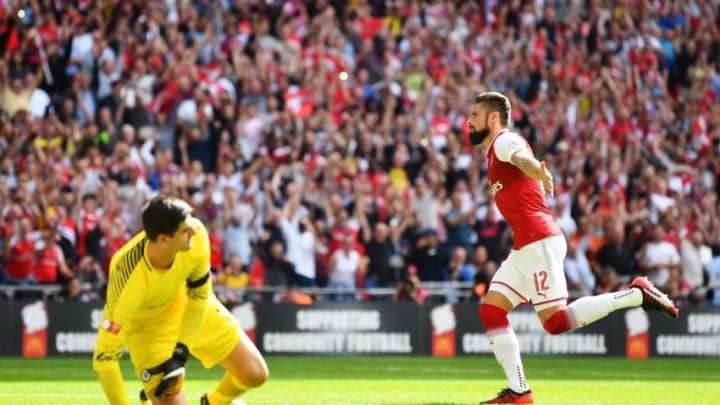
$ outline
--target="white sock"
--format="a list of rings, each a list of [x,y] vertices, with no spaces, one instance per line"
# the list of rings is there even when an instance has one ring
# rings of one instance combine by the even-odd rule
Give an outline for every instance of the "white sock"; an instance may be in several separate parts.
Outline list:
[[[583,297],[575,301],[568,306],[567,310],[573,329],[579,328],[603,318],[612,312],[622,308],[637,307],[641,305],[643,300],[642,292],[636,288],[631,288],[621,291],[593,296]]]
[[[524,371],[520,355],[519,343],[516,335],[512,329],[507,329],[494,331],[488,334],[489,344],[498,362],[502,367],[506,375],[509,388],[518,393],[522,393],[530,389],[529,388],[525,378]]]

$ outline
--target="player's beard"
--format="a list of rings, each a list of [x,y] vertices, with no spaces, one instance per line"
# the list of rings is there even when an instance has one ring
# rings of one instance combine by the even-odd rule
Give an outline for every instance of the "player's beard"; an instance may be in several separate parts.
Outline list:
[[[484,140],[488,137],[490,132],[488,118],[486,118],[485,126],[483,129],[475,130],[470,130],[469,135],[469,139],[472,145],[475,146],[482,144]]]
[[[483,128],[485,129],[470,131],[469,136],[470,141],[473,146],[476,146],[482,144],[482,143],[488,135],[489,133],[489,129],[487,128]]]

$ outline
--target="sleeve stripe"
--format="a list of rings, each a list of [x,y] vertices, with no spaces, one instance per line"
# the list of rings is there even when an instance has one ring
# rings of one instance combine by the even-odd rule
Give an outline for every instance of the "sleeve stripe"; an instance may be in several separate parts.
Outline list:
[[[143,238],[133,247],[120,257],[113,272],[108,289],[107,300],[107,306],[110,313],[114,312],[114,307],[128,280],[138,263],[143,257],[144,253],[144,249],[147,239]]]
[[[193,281],[189,280],[187,280],[187,287],[191,289],[199,288],[207,282],[210,276],[210,272],[208,270],[203,276],[198,279]]]

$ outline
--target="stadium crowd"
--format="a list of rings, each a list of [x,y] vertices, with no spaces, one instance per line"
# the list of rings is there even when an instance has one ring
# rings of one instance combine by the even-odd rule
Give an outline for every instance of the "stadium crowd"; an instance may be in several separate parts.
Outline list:
[[[166,193],[187,199],[210,230],[215,284],[236,288],[264,286],[293,287],[282,299],[307,301],[301,287],[326,286],[337,290],[397,286],[396,300],[426,300],[422,282],[473,281],[478,298],[512,244],[512,237],[491,200],[486,178],[484,151],[470,149],[465,122],[476,93],[497,89],[512,98],[514,124],[551,168],[557,183],[550,203],[568,239],[567,278],[575,296],[620,289],[634,274],[646,274],[681,305],[720,305],[720,200],[720,0],[620,0],[352,1],[166,0],[88,1],[19,0],[11,7],[0,1],[0,202],[2,221],[2,283],[60,283],[70,298],[101,298],[110,256],[140,227],[140,209],[153,194]]]

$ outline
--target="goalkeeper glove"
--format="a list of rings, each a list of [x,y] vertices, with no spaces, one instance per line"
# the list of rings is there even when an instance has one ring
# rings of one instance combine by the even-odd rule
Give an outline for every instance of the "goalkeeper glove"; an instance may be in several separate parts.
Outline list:
[[[185,374],[185,365],[187,361],[189,353],[187,346],[178,342],[173,351],[171,358],[158,366],[151,369],[147,370],[150,374],[155,374],[162,373],[163,376],[154,393],[156,397],[167,396],[172,396],[180,392]]]

